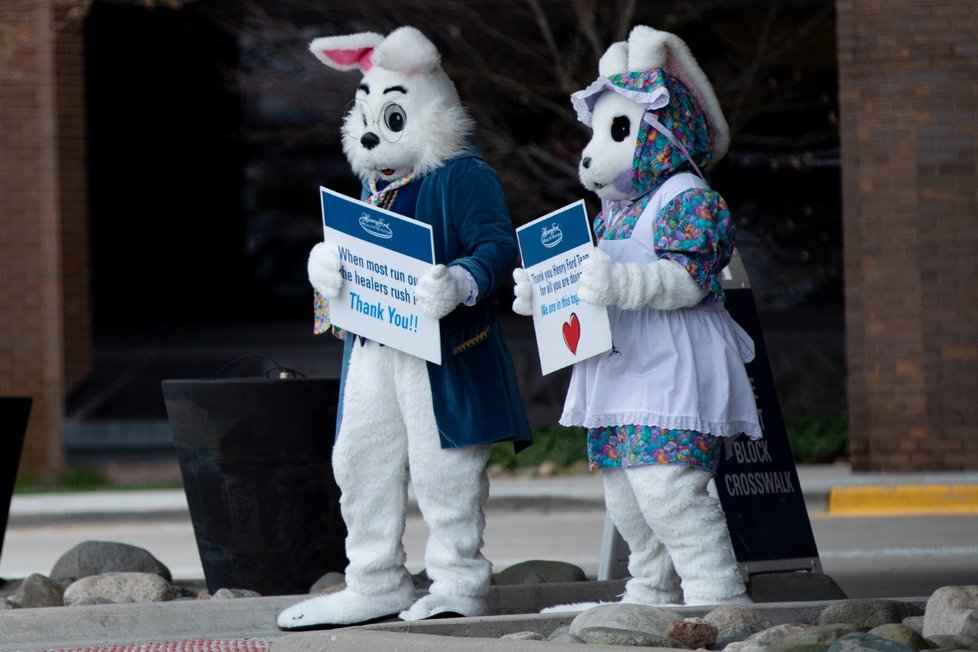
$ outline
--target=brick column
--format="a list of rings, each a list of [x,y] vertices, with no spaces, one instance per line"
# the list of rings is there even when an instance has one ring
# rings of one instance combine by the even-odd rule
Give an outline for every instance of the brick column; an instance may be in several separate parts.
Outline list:
[[[921,1],[837,0],[840,116],[841,124],[847,342],[849,371],[850,451],[853,467],[860,470],[978,469],[978,162],[978,6],[971,0]]]
[[[84,155],[84,113],[80,23],[54,7],[49,0],[22,0],[0,11],[0,395],[32,396],[34,403],[20,468],[38,480],[50,480],[65,464],[61,434],[67,361],[72,360],[71,379],[81,379],[89,366],[90,347],[86,178]],[[66,332],[76,344],[70,357],[66,348]],[[59,72],[59,53],[68,64]],[[67,36],[59,52],[61,34]]]

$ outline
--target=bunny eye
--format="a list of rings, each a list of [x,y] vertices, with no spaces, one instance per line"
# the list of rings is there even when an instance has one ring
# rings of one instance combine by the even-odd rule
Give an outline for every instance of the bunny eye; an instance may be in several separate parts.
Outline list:
[[[627,138],[630,132],[630,119],[626,116],[616,116],[612,122],[610,133],[614,141],[621,142]]]
[[[395,133],[403,130],[406,122],[406,113],[400,105],[396,104],[388,104],[383,113],[383,120],[388,129]]]

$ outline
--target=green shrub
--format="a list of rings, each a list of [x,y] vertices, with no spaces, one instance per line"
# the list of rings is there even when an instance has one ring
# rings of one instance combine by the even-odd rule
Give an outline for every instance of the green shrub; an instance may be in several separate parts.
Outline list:
[[[828,463],[846,457],[848,453],[848,416],[843,414],[828,418],[803,415],[791,419],[787,426],[788,437],[794,459],[801,463]]]
[[[513,446],[510,442],[495,444],[492,449],[489,464],[497,464],[508,470],[537,466],[548,461],[554,462],[561,468],[569,467],[587,459],[586,448],[586,432],[584,428],[570,428],[559,426],[538,429],[534,434],[534,444],[518,454],[514,453]]]

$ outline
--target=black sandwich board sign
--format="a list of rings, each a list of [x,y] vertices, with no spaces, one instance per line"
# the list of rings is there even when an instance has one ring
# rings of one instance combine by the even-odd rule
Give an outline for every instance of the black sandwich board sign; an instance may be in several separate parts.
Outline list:
[[[745,577],[757,573],[803,570],[821,572],[821,565],[804,498],[793,459],[750,284],[739,254],[735,252],[730,264],[724,271],[722,282],[726,296],[726,306],[731,315],[755,342],[755,357],[746,367],[753,386],[763,433],[763,439],[752,441],[743,436],[726,441],[715,480],[716,490],[725,513],[736,558]],[[615,579],[627,576],[628,547],[606,517],[601,563],[597,579]]]

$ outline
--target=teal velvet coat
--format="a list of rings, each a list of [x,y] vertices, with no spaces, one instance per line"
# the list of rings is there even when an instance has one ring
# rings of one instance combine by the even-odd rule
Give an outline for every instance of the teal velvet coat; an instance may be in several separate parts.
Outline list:
[[[436,420],[442,447],[450,448],[512,440],[518,451],[533,442],[511,359],[497,322],[495,293],[510,276],[517,260],[517,247],[515,235],[498,177],[474,147],[421,179],[415,218],[432,226],[436,263],[461,265],[472,275],[478,286],[477,302],[471,307],[461,305],[441,320],[442,365],[427,363]],[[343,395],[350,357],[358,337],[347,332],[344,347],[337,429],[342,419]],[[363,200],[370,195],[365,188]]]

